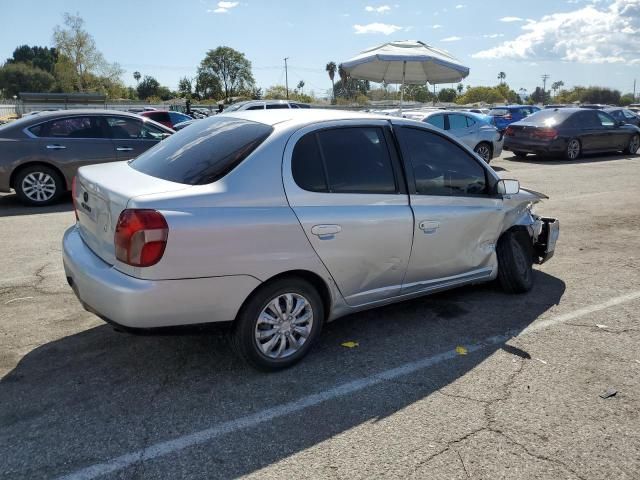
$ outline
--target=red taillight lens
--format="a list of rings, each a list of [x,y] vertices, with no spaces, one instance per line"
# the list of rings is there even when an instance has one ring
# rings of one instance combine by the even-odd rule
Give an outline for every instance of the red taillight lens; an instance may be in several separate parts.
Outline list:
[[[550,128],[538,128],[531,132],[531,137],[534,138],[544,140],[553,140],[557,138],[558,134],[557,130]]]
[[[511,127],[507,127],[507,128],[504,134],[506,135],[504,136],[514,136],[514,129]]]
[[[77,190],[76,189],[77,178],[75,175],[72,180],[72,198],[74,209],[75,217],[77,222],[79,220],[77,207],[76,198],[76,194]]]
[[[166,245],[169,230],[165,219],[162,214],[155,210],[145,209],[126,209],[120,214],[114,236],[116,258],[122,262],[135,267],[147,267],[156,264],[162,258]]]

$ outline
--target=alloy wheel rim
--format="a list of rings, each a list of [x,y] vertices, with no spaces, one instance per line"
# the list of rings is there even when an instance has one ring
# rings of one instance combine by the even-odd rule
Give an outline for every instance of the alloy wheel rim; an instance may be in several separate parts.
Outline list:
[[[33,201],[40,202],[47,201],[54,197],[56,190],[56,186],[55,181],[52,176],[44,172],[32,172],[24,178],[21,184],[22,190],[27,198]]]
[[[285,293],[279,295],[268,302],[259,314],[254,331],[255,342],[262,354],[271,359],[282,359],[292,356],[301,349],[310,336],[314,319],[313,310],[309,301],[302,295],[295,293]]]
[[[486,161],[487,160],[489,159],[490,153],[489,148],[485,146],[480,146],[476,151],[481,158]]]
[[[568,148],[568,157],[572,159],[574,159],[578,157],[580,147],[578,142],[577,140],[573,140],[569,143]]]
[[[640,147],[640,137],[636,135],[634,135],[631,140],[629,147],[630,153],[635,154]]]

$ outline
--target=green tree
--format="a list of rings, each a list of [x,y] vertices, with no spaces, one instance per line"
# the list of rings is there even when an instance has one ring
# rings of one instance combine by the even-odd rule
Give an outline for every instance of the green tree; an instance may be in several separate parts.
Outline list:
[[[497,78],[499,79],[500,83],[504,83],[504,82],[506,78],[506,73],[502,71],[499,73]]]
[[[20,92],[47,92],[51,90],[55,83],[55,78],[48,72],[24,63],[11,63],[0,68],[0,89],[6,98],[10,98],[16,95]]]
[[[325,68],[327,72],[332,83],[333,102],[335,103],[335,99],[336,93],[335,88],[335,84],[334,80],[337,69],[336,63],[332,61],[328,63],[327,64]]]
[[[551,99],[549,91],[545,91],[540,87],[536,87],[535,91],[531,94],[530,98],[532,102],[538,104],[538,103],[545,104],[549,103]]]
[[[93,87],[91,83],[92,77],[105,77],[112,81],[118,81],[123,71],[117,63],[108,63],[98,49],[93,38],[84,28],[84,20],[78,15],[64,13],[64,28],[60,26],[55,26],[53,37],[59,57],[58,62],[62,60],[73,67],[75,89],[79,91],[85,91]]]
[[[302,80],[301,79],[297,85],[297,90],[302,94],[304,93],[303,90],[305,84],[306,83]]]
[[[58,57],[58,51],[54,48],[23,45],[16,48],[13,53],[11,58],[8,58],[6,62],[8,64],[23,63],[40,69],[51,74],[54,74],[54,67]]]
[[[457,96],[456,90],[452,88],[442,88],[438,93],[438,100],[441,102],[449,103],[455,101]]]
[[[150,97],[160,97],[159,92],[160,84],[154,77],[150,76],[145,76],[139,84],[138,83],[137,89],[138,97],[143,100],[147,99]]]
[[[138,71],[134,71],[133,74],[133,76],[137,84],[139,83],[141,77],[141,73]]]
[[[178,92],[180,97],[190,97],[193,89],[192,82],[188,77],[181,77],[178,83]]]
[[[264,97],[266,99],[279,99],[283,100],[287,98],[286,95],[286,87],[283,85],[274,85],[266,89]],[[310,103],[314,100],[311,96],[303,94],[297,91],[291,92],[290,90],[289,95],[289,100],[307,103]]]
[[[216,79],[221,87],[224,93],[225,99],[230,99],[239,91],[252,88],[255,83],[251,69],[251,62],[246,58],[244,54],[229,47],[221,46],[213,50],[209,50],[202,61],[198,70],[198,74],[204,77],[210,85],[212,77]]]
[[[551,88],[554,93],[553,96],[556,97],[557,95],[557,91],[562,87],[564,86],[564,82],[562,81],[557,81],[552,83]]]
[[[635,99],[633,94],[631,93],[627,93],[623,95],[622,95],[620,99],[619,105],[624,106],[626,106],[632,103],[635,103]]]

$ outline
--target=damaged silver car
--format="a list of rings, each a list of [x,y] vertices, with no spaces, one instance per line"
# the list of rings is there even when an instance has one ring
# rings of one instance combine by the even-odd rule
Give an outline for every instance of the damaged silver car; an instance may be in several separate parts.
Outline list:
[[[131,161],[81,167],[72,189],[78,222],[64,234],[63,255],[67,280],[86,309],[107,321],[132,330],[214,322],[232,321],[234,343],[241,356],[260,369],[280,369],[291,365],[307,354],[320,333],[323,324],[347,314],[467,284],[497,279],[507,293],[528,292],[534,283],[532,265],[551,258],[559,232],[558,220],[536,216],[530,208],[544,196],[520,188],[518,181],[501,179],[488,165],[450,135],[427,124],[404,119],[340,111],[286,109],[267,112],[236,112],[202,119]]]

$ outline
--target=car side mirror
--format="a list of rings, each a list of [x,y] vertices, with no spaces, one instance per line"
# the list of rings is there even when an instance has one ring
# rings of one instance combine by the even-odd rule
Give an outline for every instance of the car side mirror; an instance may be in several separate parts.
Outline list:
[[[621,126],[625,125],[625,122],[621,120],[617,120],[619,121],[616,121],[616,126],[620,127]]]
[[[520,185],[518,180],[508,179],[502,179],[497,182],[496,189],[497,193],[501,195],[510,195],[517,194],[520,189]]]
[[[171,133],[163,132],[161,135],[161,140],[163,140],[171,136],[172,135]]]

